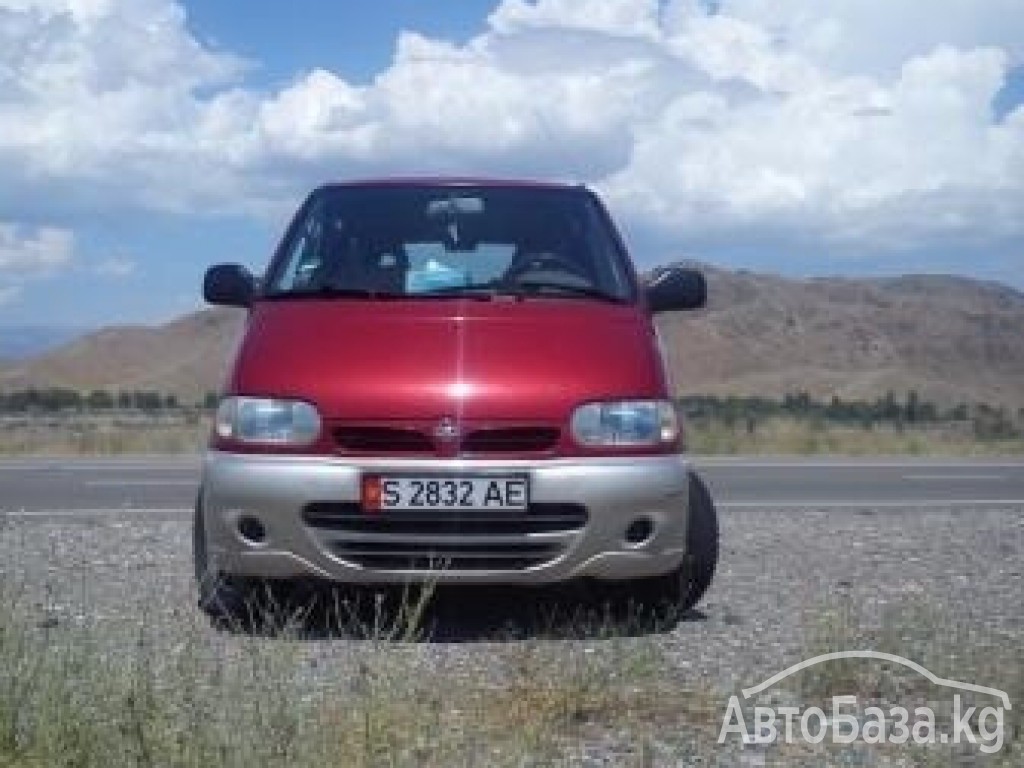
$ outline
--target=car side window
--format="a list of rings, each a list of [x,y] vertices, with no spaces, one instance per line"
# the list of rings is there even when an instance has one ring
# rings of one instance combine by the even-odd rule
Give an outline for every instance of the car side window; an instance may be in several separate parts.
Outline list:
[[[588,265],[597,275],[599,285],[614,286],[618,289],[629,284],[629,280],[617,246],[593,202],[589,201],[586,207],[586,219],[583,229],[584,233],[581,237],[585,244],[584,252],[588,254]]]
[[[273,288],[279,291],[302,290],[313,286],[317,276],[323,266],[324,254],[324,207],[322,203],[316,203],[311,208],[306,218],[302,223],[288,249],[283,267]]]

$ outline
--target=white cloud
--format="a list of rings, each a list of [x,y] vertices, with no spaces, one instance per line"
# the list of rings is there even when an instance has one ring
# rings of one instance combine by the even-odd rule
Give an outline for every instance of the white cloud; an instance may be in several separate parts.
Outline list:
[[[29,281],[51,275],[72,265],[73,261],[74,241],[73,233],[68,230],[54,227],[26,227],[0,221],[0,306],[12,304],[20,297],[23,285]]]
[[[542,0],[536,3],[525,0],[504,0],[489,17],[489,24],[494,31],[505,34],[532,29],[568,28],[589,30],[615,36],[637,36],[656,37],[658,33],[659,0]]]
[[[915,0],[801,3],[791,0],[722,0],[711,16],[701,0],[503,0],[480,35],[462,46],[406,32],[397,41],[393,63],[368,84],[356,84],[322,68],[298,75],[286,88],[268,93],[246,87],[242,60],[199,44],[185,27],[183,11],[169,0],[0,0],[0,190],[16,188],[72,206],[139,206],[196,212],[279,210],[313,182],[324,178],[388,172],[478,172],[577,178],[599,187],[629,222],[683,242],[757,231],[781,249],[793,242],[851,245],[870,250],[1013,244],[1024,242],[1024,108],[994,123],[990,101],[1024,52],[1024,0],[938,0],[925,6]],[[0,192],[0,218],[14,216],[4,206],[23,205]]]
[[[74,235],[68,230],[52,227],[31,228],[0,222],[0,277],[21,277],[50,272],[69,265],[73,260]]]
[[[3,182],[30,188],[52,185],[97,200],[129,201],[137,198],[153,206],[175,204],[174,186],[162,184],[161,179],[195,151],[187,149],[205,106],[198,89],[223,89],[242,73],[245,64],[235,56],[206,49],[188,33],[182,8],[166,0],[0,0],[0,164],[5,168]]]
[[[682,229],[758,224],[802,229],[821,237],[862,242],[867,245],[909,247],[923,240],[971,234],[983,227],[991,235],[1020,237],[1024,205],[1024,112],[1001,125],[992,124],[986,113],[1005,70],[1004,55],[993,49],[962,52],[947,48],[907,62],[898,79],[883,86],[867,78],[830,80],[819,87],[786,94],[764,94],[741,103],[729,104],[708,94],[678,96],[655,120],[637,131],[634,153],[629,164],[604,184],[608,192],[634,215]]]
[[[925,3],[913,0],[816,0],[812,4],[802,0],[719,0],[722,14],[751,23],[771,33],[780,46],[812,61],[829,70],[849,74],[895,74],[907,60],[946,45],[965,50],[993,47],[1003,49],[1018,65],[1024,60],[1024,3],[1020,0],[930,0]]]

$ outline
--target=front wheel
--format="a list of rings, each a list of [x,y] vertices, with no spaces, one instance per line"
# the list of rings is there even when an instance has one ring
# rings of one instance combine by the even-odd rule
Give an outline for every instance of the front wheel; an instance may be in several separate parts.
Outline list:
[[[198,607],[215,622],[236,623],[244,622],[252,613],[253,596],[259,594],[253,581],[221,573],[210,563],[206,538],[204,513],[200,496],[196,503],[193,524],[193,560],[195,581],[198,594]]]
[[[686,555],[678,568],[663,575],[640,580],[632,585],[631,591],[643,604],[668,604],[682,611],[690,610],[699,602],[712,582],[719,556],[719,536],[717,514],[706,484],[692,471],[689,475],[689,512],[686,542]]]
[[[210,562],[206,538],[204,513],[200,497],[196,502],[193,525],[193,561],[199,608],[207,615],[216,626],[243,629],[260,629],[273,631],[294,624],[309,610],[303,602],[295,602],[294,585],[288,582],[279,582],[222,573]]]

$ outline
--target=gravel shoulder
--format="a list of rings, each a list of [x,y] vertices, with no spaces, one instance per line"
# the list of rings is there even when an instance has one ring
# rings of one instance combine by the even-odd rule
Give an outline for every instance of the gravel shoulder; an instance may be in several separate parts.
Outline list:
[[[290,644],[312,689],[321,684],[350,686],[370,659],[394,658],[407,675],[442,676],[447,685],[473,684],[508,690],[547,668],[581,660],[610,686],[636,685],[703,696],[704,720],[690,712],[685,726],[663,710],[653,719],[652,764],[674,764],[700,752],[716,763],[712,753],[728,696],[810,656],[830,650],[882,649],[914,659],[941,676],[964,680],[973,675],[992,675],[974,682],[999,688],[1020,685],[1019,650],[1024,644],[1024,509],[966,507],[935,509],[731,509],[721,514],[722,556],[715,582],[697,611],[669,627],[641,628],[583,622],[567,633],[556,619],[541,627],[522,613],[536,605],[534,593],[444,595],[428,618],[433,632],[430,641],[402,643],[327,634]],[[0,578],[37,626],[53,634],[85,627],[109,639],[112,654],[146,632],[161,653],[171,654],[200,640],[226,652],[249,643],[274,644],[275,638],[252,638],[209,629],[195,611],[190,558],[190,521],[182,517],[0,518]],[[578,764],[618,764],[622,739],[596,728],[569,750]],[[557,597],[553,611],[572,612],[573,600]],[[727,744],[728,759],[719,754],[721,764],[731,764],[741,748]],[[742,754],[772,764],[774,752],[752,754]],[[998,678],[1007,663],[1013,664],[1010,681]]]

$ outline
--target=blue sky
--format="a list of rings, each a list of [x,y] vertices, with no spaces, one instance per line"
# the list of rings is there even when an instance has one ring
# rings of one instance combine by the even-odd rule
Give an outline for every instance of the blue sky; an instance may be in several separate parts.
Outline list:
[[[375,0],[371,2],[326,2],[322,0],[290,0],[286,3],[263,2],[251,5],[259,10],[240,19],[238,0],[193,0],[186,4],[189,19],[188,26],[201,39],[254,61],[253,80],[264,87],[287,84],[299,73],[314,67],[323,67],[340,73],[353,82],[367,82],[390,64],[398,32],[408,30],[463,43],[482,31],[488,14],[496,4],[491,0],[457,0],[453,2],[430,2],[426,0]]]
[[[310,186],[323,179],[400,172],[494,173],[586,181],[608,201],[642,267],[685,256],[730,266],[797,275],[944,272],[1024,284],[1024,0],[938,0],[931,6],[908,0],[823,1],[810,6],[791,0],[722,0],[714,14],[696,0],[500,0],[248,3],[214,0],[0,0],[0,325],[88,326],[163,321],[198,307],[202,272],[211,262],[241,261],[262,269],[288,215]]]

